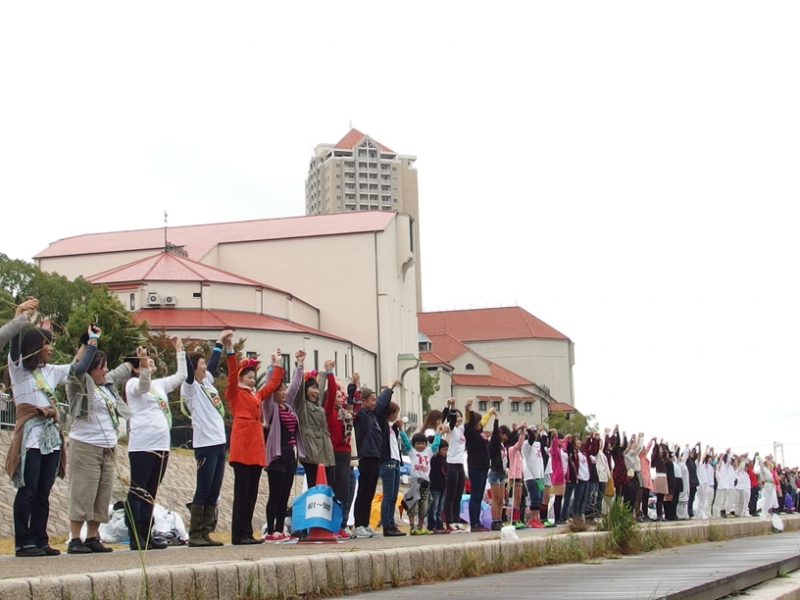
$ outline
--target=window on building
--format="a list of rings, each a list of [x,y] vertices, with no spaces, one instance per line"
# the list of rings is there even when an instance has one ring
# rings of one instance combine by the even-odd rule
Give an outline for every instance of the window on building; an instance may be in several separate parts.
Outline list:
[[[339,163],[337,163],[336,166],[336,168],[341,168],[341,164]]]
[[[319,354],[318,350],[314,350],[314,369],[318,371],[319,371]]]
[[[533,403],[531,402],[525,402],[524,405],[524,412],[527,413],[531,413],[532,411]]]
[[[341,200],[342,198],[339,194],[337,197],[337,200]]]
[[[135,293],[131,293],[129,299],[129,303],[130,309],[131,311],[135,310]]]
[[[393,193],[397,193],[397,188],[393,188]]]
[[[338,376],[338,351],[334,353],[334,374],[337,378]]]
[[[397,168],[393,166],[392,169],[392,171],[396,171],[397,169]]]
[[[485,401],[479,401],[478,405],[479,407],[479,411],[484,412],[487,410],[487,402]]]
[[[336,187],[337,190],[340,190],[341,189],[341,185],[339,184],[337,184]]]
[[[518,413],[519,411],[520,403],[518,402],[512,402],[511,405],[511,412],[514,413]]]
[[[473,364],[471,363],[467,363],[465,367],[465,370],[473,371],[475,369]]]
[[[336,175],[337,180],[338,179],[342,177],[341,176],[338,172]]]
[[[498,401],[494,401],[492,404],[493,408],[497,411],[497,414],[500,414],[501,404],[502,403]]]

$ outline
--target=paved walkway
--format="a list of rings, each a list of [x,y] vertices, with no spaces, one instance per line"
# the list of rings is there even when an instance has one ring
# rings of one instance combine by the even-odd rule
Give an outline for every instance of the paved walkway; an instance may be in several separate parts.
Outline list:
[[[511,560],[517,555],[542,548],[554,530],[523,530],[518,540],[499,540],[497,533],[469,534],[352,540],[335,545],[293,545],[225,546],[218,548],[172,548],[144,553],[117,551],[103,555],[20,558],[9,556],[0,558],[0,599],[5,600],[60,600],[142,598],[143,582],[142,557],[146,565],[146,576],[154,600],[229,599],[258,590],[268,597],[300,596],[318,590],[330,594],[413,582],[420,577],[446,579],[448,573],[457,573],[466,560],[475,561],[480,569]],[[524,589],[523,597],[531,597],[532,590],[571,599],[582,596],[561,593],[561,585],[586,578],[574,593],[591,589],[592,598],[650,598],[656,592],[672,589],[676,581],[692,571],[700,580],[716,572],[725,575],[755,566],[754,561],[773,562],[789,554],[800,556],[800,538],[797,533],[764,536],[771,531],[771,522],[759,519],[731,519],[715,523],[715,532],[731,536],[756,536],[730,542],[692,546],[655,555],[643,555],[620,561],[606,561],[598,564],[539,568],[527,575],[509,597]],[[688,522],[662,527],[673,536],[707,540],[712,530],[707,522]],[[481,590],[480,597],[488,595],[482,578],[449,583],[435,593],[451,594],[453,590]],[[605,534],[589,532],[577,535],[576,542],[588,552]],[[619,585],[620,581],[627,582],[623,587],[627,594],[602,595],[609,585]],[[510,585],[518,575],[501,575],[491,587]],[[800,530],[800,517],[785,518],[786,530]],[[390,591],[395,594],[421,593],[428,588],[418,587]],[[632,571],[617,570],[629,563],[637,565]],[[710,558],[710,567],[701,561]],[[739,549],[730,554],[725,548]]]
[[[720,598],[742,587],[730,588],[731,579],[738,575],[793,560],[800,566],[800,532],[791,532],[778,535],[750,537],[721,542],[708,542],[614,560],[604,560],[586,564],[570,564],[545,567],[436,584],[400,588],[351,596],[351,600],[441,600],[452,596],[466,600],[483,600],[521,598],[550,600],[554,598],[604,600],[633,600],[665,598]]]

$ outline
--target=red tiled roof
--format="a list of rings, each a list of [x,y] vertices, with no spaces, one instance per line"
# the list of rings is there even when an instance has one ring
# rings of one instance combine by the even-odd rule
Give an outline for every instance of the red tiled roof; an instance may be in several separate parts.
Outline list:
[[[442,364],[450,366],[448,362],[432,352],[420,352],[420,361],[431,365]]]
[[[578,412],[576,408],[566,403],[560,402],[553,402],[549,404],[549,411],[550,413],[558,411],[569,412]]]
[[[393,211],[360,211],[358,212],[307,216],[173,227],[168,230],[168,238],[171,243],[185,250],[191,260],[200,260],[217,244],[308,237],[383,231],[397,214]],[[148,250],[157,251],[164,248],[164,228],[148,229],[87,234],[62,239],[54,242],[34,257],[38,259],[53,257],[102,253]]]
[[[124,283],[148,281],[194,281],[223,283],[252,286],[271,289],[276,289],[259,282],[246,278],[167,252],[162,252],[156,255],[145,258],[87,277],[90,283],[97,284],[116,285]]]
[[[303,325],[279,318],[261,314],[231,311],[202,309],[143,309],[132,314],[138,323],[146,320],[152,329],[210,329],[214,330],[231,329],[249,329],[271,331],[277,331],[301,334],[308,333],[344,342],[349,340],[312,328]]]
[[[446,334],[437,334],[433,335],[428,335],[431,345],[432,353],[448,362],[470,350],[467,346],[460,342],[450,335]]]
[[[446,333],[463,342],[514,339],[543,338],[552,339],[568,339],[566,336],[520,307],[495,308],[418,313],[418,329],[428,336]]]
[[[492,401],[496,401],[499,402],[504,401],[504,398],[500,396],[492,396],[490,397]]]
[[[489,401],[491,397],[487,396],[483,396],[480,395],[475,397],[480,401]]]
[[[357,144],[366,137],[369,137],[353,127],[334,147],[334,148],[343,149],[354,149]],[[379,149],[385,152],[395,152],[390,149],[370,137],[371,140],[377,145]]]

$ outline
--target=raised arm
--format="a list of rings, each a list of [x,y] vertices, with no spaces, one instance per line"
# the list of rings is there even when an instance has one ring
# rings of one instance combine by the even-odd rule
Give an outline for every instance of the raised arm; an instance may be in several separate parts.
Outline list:
[[[183,347],[182,341],[179,336],[172,336],[171,340],[176,351],[177,369],[176,373],[163,379],[162,384],[168,394],[182,384],[187,378],[188,369],[187,364],[187,359]]]
[[[438,452],[441,440],[441,432],[437,431],[434,437],[434,441],[431,445],[431,450],[434,456],[437,452]]]
[[[447,423],[451,431],[456,427],[457,417],[457,413],[452,410],[452,408],[455,404],[455,398],[450,397],[447,401],[447,403],[442,412],[443,418],[443,423]]]
[[[228,373],[227,377],[226,390],[225,394],[228,401],[232,404],[237,396],[238,388],[238,384],[239,370],[237,358],[233,348],[232,337],[232,332],[223,340],[226,353],[227,369]]]
[[[303,364],[305,356],[305,351],[299,349],[295,355],[297,363],[292,379],[288,388],[285,403],[292,408],[297,393],[303,384],[304,369]]]
[[[496,410],[492,407],[481,419],[481,426],[485,428],[491,419],[496,414]],[[495,426],[497,426],[499,422],[495,421]]]
[[[17,306],[13,320],[0,327],[0,350],[13,338],[19,335],[30,323],[30,318],[35,312],[38,306],[38,300],[30,296],[26,301]]]
[[[281,358],[281,352],[278,350],[272,354],[272,361],[273,367],[272,374],[268,382],[255,393],[262,402],[269,398],[280,386],[283,380],[284,370],[280,364]]]
[[[332,418],[336,418],[338,412],[336,408],[336,396],[338,389],[338,385],[333,370],[335,365],[333,360],[326,360],[324,365],[326,370],[326,388],[324,392],[324,408],[327,415]]]
[[[375,410],[378,415],[382,414],[388,409],[393,393],[394,388],[396,387],[399,381],[395,379],[390,382],[389,387],[381,391],[380,395],[377,397]]]
[[[224,330],[220,335],[213,348],[207,363],[207,371],[214,379],[216,376],[223,349],[225,336],[234,334],[232,330]]]

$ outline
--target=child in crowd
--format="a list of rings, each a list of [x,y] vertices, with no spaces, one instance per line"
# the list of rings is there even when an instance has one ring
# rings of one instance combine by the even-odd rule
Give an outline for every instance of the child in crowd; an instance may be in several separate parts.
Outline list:
[[[511,432],[508,426],[499,425],[499,421],[495,420],[492,434],[489,443],[489,450],[490,468],[488,478],[491,489],[492,500],[491,505],[492,520],[491,531],[498,531],[502,529],[502,509],[504,500],[508,467],[508,450],[507,445]]]
[[[451,532],[445,528],[442,517],[445,505],[448,466],[447,459],[449,444],[447,440],[440,438],[438,452],[435,453],[431,459],[430,476],[430,504],[428,512],[428,528],[435,534],[447,534]],[[449,430],[448,426],[444,425],[442,429],[442,434],[446,434]]]
[[[411,459],[411,485],[404,496],[403,502],[408,512],[411,526],[411,535],[426,535],[434,532],[429,529],[425,529],[423,525],[428,511],[430,482],[431,460],[434,455],[438,453],[441,439],[441,425],[439,425],[434,437],[433,443],[429,447],[426,435],[422,432],[415,433],[410,441],[405,431],[400,428],[400,435],[402,442],[402,449]]]
[[[527,523],[527,527],[536,528],[545,527],[540,518],[543,494],[545,488],[544,481],[544,465],[542,449],[542,440],[546,442],[547,436],[540,424],[537,429],[531,428],[526,432],[526,440],[521,449],[524,460],[524,480],[530,501],[530,518]]]

